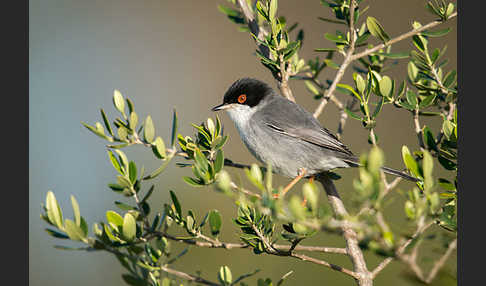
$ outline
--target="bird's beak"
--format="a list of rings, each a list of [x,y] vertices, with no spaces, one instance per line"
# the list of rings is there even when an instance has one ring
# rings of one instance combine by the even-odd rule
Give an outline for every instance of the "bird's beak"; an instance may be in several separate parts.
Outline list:
[[[223,103],[223,104],[218,105],[212,108],[211,110],[214,111],[224,110],[230,108],[231,106],[232,105],[228,104]]]

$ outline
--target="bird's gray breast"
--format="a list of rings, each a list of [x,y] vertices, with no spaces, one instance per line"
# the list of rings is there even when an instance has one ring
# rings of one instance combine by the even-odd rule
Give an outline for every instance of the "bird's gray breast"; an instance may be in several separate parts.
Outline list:
[[[245,106],[239,106],[232,109],[228,109],[228,113],[234,123],[239,133],[242,140],[252,155],[264,164],[271,164],[272,168],[275,172],[288,177],[296,177],[299,173],[300,168],[306,168],[308,175],[312,175],[339,167],[347,167],[347,164],[334,156],[332,151],[326,149],[321,147],[281,133],[269,127],[264,121],[263,110],[264,106],[252,108]]]

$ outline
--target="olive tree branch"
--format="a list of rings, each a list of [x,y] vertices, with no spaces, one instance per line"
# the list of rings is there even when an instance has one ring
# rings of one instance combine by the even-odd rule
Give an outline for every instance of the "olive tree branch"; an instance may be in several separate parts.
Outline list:
[[[248,5],[247,1],[245,0],[238,0],[237,4],[241,9],[243,13],[244,17],[251,32],[256,38],[263,42],[265,36],[269,34],[268,33],[264,28],[258,25],[257,20],[256,20],[251,8]],[[272,56],[269,51],[268,47],[265,46],[259,43],[257,43],[257,45],[260,51],[264,55],[268,58],[271,58]]]
[[[300,246],[292,246],[286,251],[282,251],[278,249],[268,241],[268,240],[260,231],[255,225],[252,225],[252,229],[262,242],[265,247],[265,253],[278,256],[286,256],[296,258],[305,261],[325,266],[336,271],[344,273],[351,276],[356,279],[360,278],[358,274],[350,270],[323,260],[318,259],[304,255],[295,253],[294,254],[293,250],[298,250]]]
[[[421,125],[419,119],[419,110],[417,107],[414,112],[414,118],[413,116],[414,122],[415,132],[417,136],[419,144],[421,151],[424,151],[425,149],[425,145],[423,139],[423,133]]]
[[[358,59],[376,52],[386,47],[403,40],[413,36],[419,33],[443,23],[444,21],[440,20],[436,20],[418,28],[405,33],[398,36],[392,39],[391,39],[385,43],[380,44],[374,47],[353,55],[351,58],[352,62],[353,61]],[[449,16],[448,19],[451,19],[457,16],[457,12],[455,12]]]
[[[372,285],[372,275],[367,268],[362,251],[361,250],[358,243],[357,235],[353,228],[352,229],[345,219],[341,227],[346,244],[347,253],[350,258],[354,268],[354,272],[358,273],[358,277],[355,277],[359,285]],[[334,211],[336,216],[341,217],[347,217],[348,214],[331,178],[326,173],[322,173],[315,178],[322,183],[330,204]]]
[[[377,275],[390,263],[395,259],[398,258],[402,257],[402,255],[408,246],[424,232],[432,225],[434,224],[434,220],[427,223],[424,222],[424,217],[420,217],[418,225],[417,228],[414,234],[407,240],[396,250],[395,255],[394,257],[389,257],[383,260],[372,272],[372,275],[373,279]]]
[[[318,106],[315,111],[313,115],[316,118],[321,114],[327,102],[326,98],[331,98],[338,84],[341,80],[344,75],[347,68],[349,64],[353,61],[352,56],[354,52],[355,48],[356,36],[356,32],[354,26],[354,13],[356,5],[355,1],[351,0],[349,11],[350,19],[349,26],[350,38],[350,42],[344,59],[331,85],[327,91],[323,99]]]
[[[378,45],[374,47],[358,53],[354,54],[355,45],[355,36],[354,25],[353,21],[350,21],[350,44],[346,53],[346,55],[333,81],[326,94],[327,97],[330,97],[334,92],[338,84],[344,75],[345,71],[350,63],[361,58],[376,52],[386,47],[403,40],[413,36],[428,29],[432,28],[444,22],[441,20],[437,20],[398,36],[384,43]],[[316,109],[313,116],[317,118],[321,114],[323,109],[327,102],[323,100]],[[457,16],[457,12],[452,13],[448,19],[451,19]],[[350,5],[353,6],[353,0]],[[350,16],[353,17],[352,13]],[[350,9],[351,12],[351,6]]]
[[[201,241],[191,238],[189,239],[176,237],[172,235],[168,234],[164,232],[154,232],[146,238],[147,240],[156,237],[164,237],[170,240],[177,242],[183,243],[200,247],[211,248],[222,248],[226,249],[245,248],[250,247],[244,243],[233,243],[223,242],[217,241],[206,236],[197,233],[195,239],[196,237],[207,241]],[[326,253],[342,254],[346,254],[346,249],[337,247],[309,246],[297,245],[292,249],[296,251],[319,252]],[[272,244],[273,248],[279,250],[285,251],[289,252],[293,245]]]
[[[222,285],[220,283],[216,283],[202,278],[198,276],[193,275],[183,272],[169,268],[161,264],[160,269],[160,270],[173,275],[179,277],[188,281],[190,281],[206,285],[214,286],[218,286]]]
[[[425,281],[426,283],[430,283],[435,277],[440,269],[444,265],[448,258],[457,247],[457,238],[454,239],[454,240],[449,243],[447,251],[444,254],[434,265],[427,278]]]
[[[265,28],[259,25],[252,10],[249,6],[247,0],[238,0],[237,3],[242,10],[243,14],[251,33],[261,42],[263,42],[265,37],[268,33]],[[286,61],[283,60],[283,55],[280,55],[279,62],[280,60],[280,71],[278,81],[278,86],[283,96],[292,101],[295,102],[295,99],[289,86],[288,82],[290,75],[289,69],[290,65],[286,68]],[[261,53],[266,57],[270,59],[274,59],[273,55],[270,53],[269,48],[262,44],[257,42],[257,46]]]
[[[191,281],[206,285],[215,286],[220,286],[220,283],[216,283],[202,278],[198,276],[193,275],[183,272],[169,268],[164,265],[159,266],[161,267],[152,267],[149,269],[153,271],[155,270],[159,270],[159,269],[165,272],[184,279],[188,281]],[[143,263],[144,262],[141,258],[141,257],[124,253],[120,251],[105,244],[104,243],[105,249],[105,250],[116,255],[126,257],[134,261],[139,261]]]

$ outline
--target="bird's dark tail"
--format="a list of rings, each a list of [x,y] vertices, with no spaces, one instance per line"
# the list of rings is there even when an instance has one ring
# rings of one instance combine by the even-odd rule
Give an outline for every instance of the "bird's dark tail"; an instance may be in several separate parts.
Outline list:
[[[398,176],[410,181],[415,182],[419,181],[420,180],[407,174],[401,171],[396,170],[391,168],[385,167],[384,166],[380,168],[386,173],[393,175]]]
[[[400,171],[387,167],[384,166],[380,168],[386,173],[393,175],[398,176],[405,179],[410,181],[415,182],[419,181],[419,179],[412,176],[404,172]],[[358,167],[362,165],[359,163],[359,159],[355,158],[351,158],[353,159],[343,160],[351,166],[354,167]]]

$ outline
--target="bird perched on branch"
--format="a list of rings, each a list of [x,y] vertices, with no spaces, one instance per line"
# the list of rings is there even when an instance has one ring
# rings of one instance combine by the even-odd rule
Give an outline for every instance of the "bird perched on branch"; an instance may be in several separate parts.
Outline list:
[[[320,124],[313,115],[297,104],[281,96],[266,83],[252,78],[242,78],[233,83],[225,93],[222,104],[214,107],[212,111],[225,110],[233,121],[239,133],[242,140],[252,154],[262,163],[271,164],[273,170],[277,173],[294,179],[283,191],[284,193],[299,180],[303,177],[309,177],[338,168],[356,167],[360,166],[359,159],[334,135]],[[384,172],[412,181],[419,180],[403,172],[386,167],[381,167]]]

